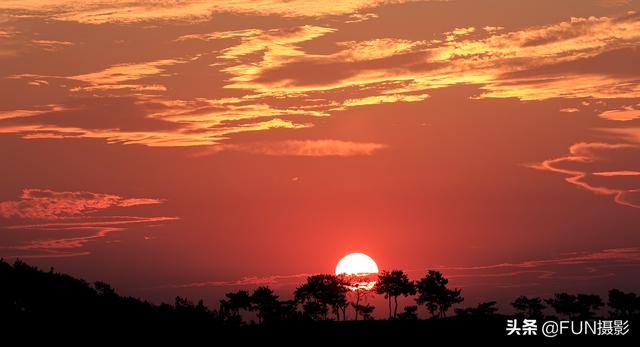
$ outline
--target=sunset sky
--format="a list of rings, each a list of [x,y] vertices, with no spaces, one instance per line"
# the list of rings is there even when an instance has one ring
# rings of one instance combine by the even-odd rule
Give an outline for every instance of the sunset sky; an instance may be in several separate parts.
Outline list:
[[[284,297],[310,273],[332,273],[339,258],[351,252],[363,252],[375,259],[381,269],[403,269],[416,279],[428,269],[440,269],[469,300],[512,298],[516,295],[547,295],[556,291],[640,290],[640,27],[640,0],[506,0],[394,1],[226,0],[220,1],[0,0],[0,258],[22,260],[84,278],[109,282],[122,293],[160,302],[182,294],[214,305],[223,292],[268,284]]]

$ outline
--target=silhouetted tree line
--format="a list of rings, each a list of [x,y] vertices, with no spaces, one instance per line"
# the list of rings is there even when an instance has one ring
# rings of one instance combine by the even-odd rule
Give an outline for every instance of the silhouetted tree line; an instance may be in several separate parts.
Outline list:
[[[423,305],[432,319],[444,319],[453,306],[463,302],[461,289],[449,287],[448,281],[441,272],[429,270],[423,278],[413,282],[402,270],[383,271],[374,279],[324,274],[314,275],[307,278],[306,282],[296,288],[292,300],[282,300],[268,287],[262,285],[251,292],[244,290],[227,293],[217,309],[208,309],[201,300],[196,303],[177,296],[174,303],[157,305],[131,297],[119,295],[109,284],[102,282],[89,283],[52,270],[45,272],[18,260],[12,264],[0,259],[0,316],[5,319],[57,319],[64,317],[111,320],[117,317],[118,321],[164,322],[225,327],[238,327],[247,324],[247,317],[254,315],[258,324],[299,321],[345,321],[349,315],[347,311],[353,311],[353,320],[373,320],[372,314],[375,308],[366,299],[373,294],[382,295],[388,302],[388,320],[409,321],[418,319],[418,307]],[[556,293],[550,298],[520,296],[511,303],[518,317],[543,319],[546,308],[551,308],[559,317],[571,319],[587,319],[595,317],[606,306],[600,296],[593,294],[580,294]],[[626,293],[613,288],[608,294],[608,315],[613,318],[632,319],[640,316],[640,297],[634,293]],[[483,317],[499,315],[495,300],[481,303],[474,307],[454,309],[457,317]],[[407,306],[398,312],[398,297],[413,297],[416,304]]]
[[[0,258],[0,320],[6,322],[10,320],[31,322],[39,320],[53,323],[68,320],[97,324],[110,321],[125,325],[132,322],[169,323],[189,325],[222,324],[217,311],[208,309],[201,300],[195,304],[186,298],[176,297],[174,305],[164,304],[157,305],[132,297],[119,295],[109,284],[99,281],[92,284],[65,274],[54,272],[53,268],[45,272],[18,260],[11,265]]]

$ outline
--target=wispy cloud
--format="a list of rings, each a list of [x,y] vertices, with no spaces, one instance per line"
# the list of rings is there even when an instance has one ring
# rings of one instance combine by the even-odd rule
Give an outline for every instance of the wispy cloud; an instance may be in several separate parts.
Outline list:
[[[352,107],[403,102],[420,102],[426,100],[433,89],[463,84],[477,85],[481,91],[477,98],[517,98],[521,100],[540,100],[552,98],[640,98],[640,76],[629,62],[640,58],[640,14],[629,13],[618,17],[595,17],[573,18],[557,23],[511,31],[495,26],[480,29],[465,25],[445,32],[437,39],[385,37],[337,42],[338,29],[327,25],[302,25],[271,29],[255,28],[186,34],[171,38],[173,46],[191,43],[195,40],[216,41],[220,48],[185,57],[171,57],[143,62],[119,63],[95,71],[56,76],[23,73],[8,76],[42,88],[66,88],[71,97],[123,97],[134,98],[130,108],[144,113],[140,119],[163,122],[165,127],[127,129],[118,125],[107,127],[89,127],[64,120],[63,112],[73,106],[63,104],[50,109],[25,107],[0,112],[0,121],[11,118],[11,122],[0,122],[0,133],[16,135],[26,139],[59,138],[99,138],[111,143],[136,144],[160,147],[222,145],[239,132],[310,128],[316,124],[316,117],[331,116]],[[225,96],[217,99],[201,97],[178,99],[166,87],[177,73],[178,66],[191,69],[210,69],[225,76],[217,81],[218,93]],[[619,120],[636,119],[637,113],[633,108],[604,111],[600,117]],[[311,50],[310,42],[324,40],[323,50]],[[564,108],[562,112],[575,111],[575,108]],[[99,106],[88,106],[88,113]]]
[[[565,180],[571,184],[597,194],[613,196],[614,200],[618,204],[635,208],[640,208],[640,185],[635,174],[631,174],[639,171],[638,160],[640,156],[640,146],[634,144],[620,143],[616,144],[600,143],[576,143],[569,148],[569,154],[562,157],[547,160],[530,166],[534,168],[568,176]]]
[[[6,257],[55,257],[87,255],[88,251],[82,249],[87,243],[105,237],[111,233],[127,230],[129,226],[136,224],[144,224],[151,225],[179,219],[175,217],[151,217],[120,215],[112,215],[101,213],[116,208],[127,208],[143,205],[152,205],[162,203],[163,199],[145,198],[126,198],[113,194],[96,193],[83,191],[74,191],[60,192],[47,189],[24,189],[18,200],[0,202],[0,217],[16,222],[4,228],[6,232],[19,232],[34,235],[30,240],[17,244],[0,248]]]
[[[29,119],[22,123],[15,122],[0,126],[0,133],[16,134],[25,139],[67,139],[72,138],[103,139],[112,144],[138,144],[153,147],[176,147],[209,146],[218,144],[232,134],[273,129],[292,129],[310,127],[314,124],[283,119],[276,116],[305,115],[319,115],[315,112],[299,109],[272,109],[266,105],[234,106],[221,107],[210,106],[194,107],[192,103],[183,104],[179,102],[157,111],[141,118],[149,124],[154,124],[154,120],[174,127],[153,128],[136,130],[111,127],[98,128],[94,126],[70,125],[58,125],[47,122],[47,118],[36,120]],[[34,111],[19,112],[11,111],[1,115],[8,119],[33,117],[38,115],[53,116],[58,113]],[[152,101],[142,101],[138,104],[158,106],[158,102]]]
[[[420,101],[424,100],[430,96],[427,94],[419,94],[415,95],[407,94],[392,94],[388,95],[383,95],[369,96],[357,99],[348,99],[344,101],[343,106],[349,107],[353,106],[372,105],[384,103],[409,102],[413,102]]]
[[[239,39],[240,43],[224,49],[219,57],[225,59],[236,59],[254,53],[261,52],[272,59],[278,58],[282,59],[287,56],[303,56],[305,53],[296,47],[297,44],[314,39],[335,31],[335,29],[325,27],[309,25],[305,25],[297,27],[265,30],[257,29],[247,29],[231,31],[200,34],[190,34],[179,37],[176,41],[184,41],[196,39],[208,41],[226,39]]]
[[[178,284],[171,284],[155,287],[150,289],[165,289],[206,287],[246,287],[269,286],[276,287],[288,284],[297,284],[303,281],[307,277],[312,274],[303,273],[301,274],[279,275],[255,276],[256,275],[246,276],[240,279],[235,280],[207,281]]]
[[[146,78],[155,77],[155,78],[168,76],[166,69],[171,66],[187,62],[191,59],[163,59],[138,63],[129,63],[117,64],[98,71],[75,75],[65,76],[52,76],[33,74],[16,74],[7,77],[10,79],[20,79],[25,80],[34,85],[49,85],[51,80],[66,81],[78,84],[69,88],[70,91],[75,92],[85,91],[90,92],[94,92],[102,90],[106,91],[116,89],[129,89],[135,91],[165,91],[166,87],[156,84],[151,84],[131,83]],[[38,81],[44,81],[44,83],[32,83]]]
[[[92,24],[117,23],[126,23],[146,21],[171,20],[203,20],[209,18],[212,14],[225,12],[258,15],[277,15],[287,17],[309,17],[345,15],[386,4],[395,4],[420,0],[335,0],[330,2],[322,2],[307,0],[193,0],[184,1],[162,0],[148,2],[103,0],[92,0],[80,2],[69,0],[5,0],[0,3],[0,9],[17,12],[23,15],[43,16],[52,19]]]
[[[182,60],[172,59],[165,59],[148,62],[129,64],[120,64],[112,66],[100,71],[86,74],[71,76],[66,78],[81,81],[94,85],[104,85],[117,84],[134,80],[138,80],[145,77],[152,76],[158,76],[164,73],[164,67],[182,63]]]
[[[345,23],[357,23],[377,18],[379,17],[377,14],[373,13],[356,13],[349,16]]]
[[[32,40],[31,42],[36,45],[40,47],[46,51],[54,52],[61,49],[65,47],[72,46],[73,44],[74,43],[68,41],[48,40],[43,40],[39,39],[41,40]]]
[[[556,257],[532,259],[516,262],[508,262],[475,266],[460,266],[439,264],[429,265],[423,269],[406,271],[415,279],[425,275],[426,270],[434,269],[445,272],[447,277],[457,286],[468,287],[489,284],[492,288],[517,287],[528,287],[560,281],[593,280],[599,278],[609,278],[617,276],[616,268],[633,267],[640,266],[640,248],[635,247],[613,248],[599,250],[574,252],[562,254]],[[215,280],[163,285],[147,289],[153,290],[164,289],[214,287],[246,287],[250,288],[265,285],[274,287],[291,286],[297,286],[312,274],[303,273],[301,274],[252,276],[246,276],[239,279],[225,280]]]
[[[603,65],[598,61],[606,54],[612,55],[608,59],[633,59],[640,40],[640,16],[634,12],[618,18],[600,17],[575,18],[555,24],[496,34],[496,30],[485,31],[488,37],[467,37],[476,33],[475,27],[459,28],[443,34],[444,40],[416,41],[397,39],[381,39],[341,44],[342,50],[328,54],[308,54],[294,47],[252,57],[249,62],[222,69],[233,76],[226,88],[250,89],[262,93],[310,93],[367,86],[368,90],[385,94],[416,93],[457,84],[480,84],[485,91],[480,97],[514,97],[524,100],[537,100],[558,97],[572,98],[583,97],[638,97],[640,92],[637,81],[639,77],[632,73],[611,73],[595,67]],[[280,60],[279,52],[295,52]]]
[[[278,156],[301,156],[318,157],[335,156],[339,157],[356,156],[367,156],[372,154],[387,147],[385,144],[373,143],[347,141],[328,139],[320,140],[294,140],[237,144],[221,144],[199,154],[202,155],[214,154],[223,151],[238,151],[256,154]]]
[[[68,109],[67,107],[59,104],[50,104],[44,106],[31,109],[22,109],[6,111],[0,111],[0,120],[12,119],[16,118],[31,117],[44,114],[55,112],[63,111]]]
[[[163,201],[159,199],[141,198],[124,198],[118,195],[86,192],[61,192],[45,189],[24,189],[21,194],[19,200],[0,202],[0,216],[6,218],[37,219],[52,220],[85,214],[112,207],[127,207],[139,205],[158,204]]]
[[[427,269],[434,269],[445,272],[454,284],[461,287],[479,287],[486,286],[494,289],[499,288],[532,288],[538,286],[548,288],[558,287],[566,290],[568,285],[577,281],[593,281],[604,278],[609,279],[618,278],[620,271],[630,267],[640,267],[640,247],[626,247],[587,251],[580,251],[565,253],[555,257],[530,259],[516,262],[508,262],[470,266],[461,266],[441,264],[430,265],[426,269],[409,271],[411,275],[423,276]]]
[[[640,109],[633,106],[625,106],[620,109],[608,110],[603,112],[599,114],[600,117],[611,120],[620,121],[628,121],[636,119],[640,119]]]
[[[108,236],[112,233],[125,231],[136,224],[146,224],[150,226],[165,222],[178,220],[178,217],[146,217],[124,216],[115,216],[111,217],[99,218],[86,217],[79,221],[31,224],[21,225],[14,225],[7,228],[7,232],[27,232],[33,234],[45,234],[31,240],[9,247],[0,247],[10,252],[2,255],[7,257],[30,258],[55,257],[63,257],[87,255],[91,253],[82,249],[89,243]]]

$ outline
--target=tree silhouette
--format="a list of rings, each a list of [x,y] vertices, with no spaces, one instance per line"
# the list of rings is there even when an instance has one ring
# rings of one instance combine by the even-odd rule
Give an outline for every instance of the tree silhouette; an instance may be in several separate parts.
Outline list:
[[[577,308],[576,309],[578,318],[583,319],[588,319],[592,318],[596,315],[596,311],[600,309],[604,304],[600,296],[593,294],[578,294],[576,301]]]
[[[555,310],[557,314],[567,317],[571,318],[575,311],[575,306],[576,296],[566,293],[556,293],[553,298],[546,299],[545,302]]]
[[[95,281],[97,282],[94,282],[94,287],[98,295],[103,297],[106,298],[112,298],[116,296],[118,296],[117,295],[114,289],[108,284],[104,282],[99,281]]]
[[[246,334],[262,338],[280,330],[280,326],[300,334],[317,331],[328,336],[339,336],[347,329],[359,333],[368,331],[374,327],[397,326],[410,327],[433,327],[453,332],[470,323],[497,322],[490,317],[498,314],[495,301],[483,302],[474,307],[456,309],[455,329],[448,320],[438,322],[392,323],[374,324],[359,322],[338,327],[341,323],[309,321],[325,319],[333,311],[338,318],[346,319],[346,299],[348,294],[359,319],[372,320],[373,306],[358,300],[350,282],[333,275],[312,275],[295,292],[295,300],[281,301],[269,287],[259,287],[251,292],[243,290],[226,294],[218,310],[209,310],[202,300],[195,301],[179,296],[170,304],[157,305],[131,297],[122,296],[107,283],[98,281],[92,284],[51,270],[45,272],[18,260],[12,265],[0,259],[0,320],[7,332],[7,324],[14,322],[34,331],[36,322],[49,326],[58,322],[67,326],[78,326],[84,323],[117,330],[145,324],[158,328],[179,331],[195,331],[218,334]],[[592,319],[604,305],[599,295],[558,293],[546,300],[521,296],[511,302],[519,315],[534,318],[542,317],[545,300],[558,314],[574,319]],[[417,283],[419,295],[415,300],[433,308],[433,316],[444,317],[452,302],[461,302],[460,291],[447,288],[448,283],[441,273],[431,271]],[[388,299],[390,317],[403,321],[417,320],[418,306],[407,306],[398,314],[390,302],[401,295],[411,295],[413,290],[407,289],[412,283],[402,271],[382,272],[382,285],[374,286]],[[608,298],[609,313],[613,319],[633,320],[640,312],[640,300],[637,294],[611,289]],[[255,310],[261,326],[248,326],[242,322],[243,313]]]
[[[377,294],[384,295],[384,299],[388,299],[389,309],[389,319],[395,319],[397,316],[397,307],[398,305],[397,300],[398,296],[402,295],[404,296],[415,295],[416,290],[413,282],[409,280],[407,275],[401,270],[395,270],[391,271],[384,271],[379,274],[377,282],[375,286],[375,290]],[[394,307],[392,312],[391,305],[391,301],[392,297],[394,302]]]
[[[347,294],[355,299],[351,302],[351,306],[354,308],[355,314],[354,320],[358,321],[357,320],[360,313],[359,308],[362,308],[361,301],[367,298],[372,292],[372,285],[374,281],[367,276],[355,275],[339,275],[338,277],[344,282],[349,290]]]
[[[573,319],[579,318],[582,319],[588,319],[594,316],[596,311],[604,305],[600,296],[593,294],[582,294],[574,295],[566,293],[556,293],[553,298],[544,300],[560,315]]]
[[[277,307],[277,310],[275,316],[276,319],[284,321],[298,320],[301,317],[297,309],[297,302],[294,300],[287,300],[285,301],[280,301]]]
[[[229,322],[234,321],[238,323],[242,322],[242,319],[240,310],[251,311],[253,308],[251,298],[248,291],[242,290],[225,294],[227,299],[220,300],[220,312],[224,315],[224,319],[228,320]]]
[[[433,317],[437,317],[442,318],[446,316],[446,312],[455,304],[462,302],[464,300],[459,289],[450,289],[447,287],[448,281],[439,271],[429,270],[426,276],[420,279],[416,284],[416,288],[418,296],[415,301],[420,305],[425,305],[427,309]]]
[[[305,301],[302,306],[303,306],[303,312],[304,316],[312,320],[326,319],[328,311],[328,306],[322,305],[316,301]]]
[[[255,289],[250,298],[250,301],[252,305],[252,309],[256,311],[259,322],[260,323],[265,321],[277,319],[276,315],[279,309],[280,303],[278,300],[278,296],[268,287],[264,286],[261,286]]]
[[[321,314],[326,321],[329,307],[336,316],[336,320],[340,320],[340,312],[343,312],[344,319],[347,304],[346,295],[348,290],[346,282],[337,276],[328,274],[321,274],[308,277],[306,283],[295,289],[294,296],[296,301],[303,304],[307,316],[312,317]],[[311,302],[316,304],[309,304]]]
[[[610,313],[611,317],[616,318],[627,319],[635,317],[640,314],[640,298],[634,293],[626,293],[621,291],[617,289],[611,289],[608,293],[608,306],[613,310]]]
[[[360,305],[359,310],[362,316],[365,321],[374,319],[372,315],[373,312],[375,308],[374,306],[370,304],[365,304],[367,305]]]
[[[335,297],[335,298],[331,305],[332,309],[332,310],[336,316],[336,320],[340,321],[340,314],[342,314],[342,321],[346,320],[346,309],[348,305],[348,302],[346,298],[346,291],[345,294],[340,295]]]
[[[541,298],[537,297],[529,298],[526,296],[521,296],[514,300],[511,304],[513,308],[517,311],[520,316],[539,319],[543,318],[543,311],[546,307],[543,303]]]
[[[201,322],[204,319],[209,315],[209,311],[204,304],[203,300],[199,300],[197,304],[194,305],[189,299],[178,296],[175,299],[175,312],[177,316],[182,322],[191,323]]]

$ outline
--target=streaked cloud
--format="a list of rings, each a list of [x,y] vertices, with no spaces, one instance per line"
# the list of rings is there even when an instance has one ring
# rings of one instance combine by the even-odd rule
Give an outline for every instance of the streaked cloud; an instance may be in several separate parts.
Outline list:
[[[13,35],[13,33],[9,31],[5,30],[0,30],[0,38],[5,38],[12,37]]]
[[[363,98],[357,99],[348,99],[343,102],[343,106],[348,107],[353,106],[372,105],[384,103],[409,102],[415,102],[424,100],[430,96],[427,94],[410,95],[410,94],[403,95],[401,94],[392,94],[390,95],[386,95],[368,96]]]
[[[615,202],[621,205],[640,209],[640,182],[636,174],[640,169],[639,161],[640,155],[640,146],[634,144],[622,143],[611,144],[607,143],[576,143],[569,148],[569,154],[558,158],[550,159],[530,166],[534,168],[568,176],[565,180],[569,183],[596,194],[612,196]]]
[[[33,40],[32,43],[40,47],[46,51],[54,52],[65,47],[72,46],[73,44],[74,43],[68,41],[46,40]]]
[[[325,27],[309,25],[302,26],[289,28],[265,30],[255,29],[247,29],[223,32],[217,32],[202,34],[191,34],[178,37],[177,41],[193,40],[194,39],[207,41],[225,39],[240,39],[240,43],[224,49],[220,58],[227,59],[235,59],[249,54],[262,52],[266,60],[291,56],[302,56],[306,54],[295,46],[297,44],[314,39],[335,31],[335,29]],[[278,61],[269,61],[275,63]]]
[[[258,131],[279,128],[297,128],[308,127],[304,124],[299,124],[277,118],[269,120],[237,125],[223,125],[219,127],[210,129],[186,128],[175,131],[123,131],[116,129],[88,129],[73,127],[38,125],[31,125],[11,126],[0,128],[0,133],[9,133],[16,134],[25,139],[67,139],[74,138],[103,139],[112,144],[138,144],[153,147],[174,147],[205,146],[218,144],[222,140],[226,139],[228,135],[241,132]]]
[[[320,140],[294,140],[236,144],[221,144],[199,154],[200,155],[214,154],[223,151],[239,151],[254,154],[277,156],[298,156],[319,157],[334,156],[341,157],[371,155],[378,151],[387,147],[386,145],[377,143],[358,142],[328,139]]]
[[[398,93],[417,92],[460,84],[480,84],[485,91],[480,97],[506,98],[514,97],[524,100],[538,100],[558,97],[569,98],[607,98],[624,97],[631,98],[640,96],[639,76],[632,70],[623,70],[629,64],[621,64],[610,71],[601,69],[603,59],[629,61],[635,58],[640,41],[640,16],[634,12],[617,18],[603,17],[573,18],[560,23],[497,34],[491,30],[486,38],[466,37],[477,32],[474,27],[459,28],[443,34],[444,41],[416,41],[400,39],[379,39],[356,42],[338,43],[339,52],[327,54],[306,54],[299,49],[290,48],[296,54],[288,54],[285,59],[274,59],[278,54],[252,56],[249,62],[222,69],[233,76],[226,87],[255,91],[259,93],[308,93],[355,88],[381,89],[386,93]]]
[[[460,37],[469,35],[477,30],[473,27],[464,27],[462,28],[455,28],[454,30],[445,33],[446,41],[453,41]]]
[[[627,248],[614,248],[590,251],[568,252],[555,257],[524,260],[524,261],[472,266],[461,266],[440,264],[428,266],[424,269],[407,271],[412,278],[420,278],[428,268],[446,272],[447,276],[456,286],[467,287],[475,287],[487,285],[497,288],[549,285],[554,282],[560,284],[564,281],[587,281],[599,278],[612,278],[617,276],[617,269],[628,267],[640,267],[640,249],[635,247]],[[286,286],[296,286],[303,282],[310,275],[302,272],[301,274],[250,276],[245,276],[239,279],[223,280],[215,280],[163,285],[146,289],[152,290],[186,288],[245,287],[249,288],[266,285],[276,288]]]
[[[505,29],[504,27],[500,26],[484,26],[482,29],[487,32],[490,33],[494,33],[501,30]]]
[[[357,23],[373,19],[378,18],[378,15],[374,13],[356,13],[351,15],[347,18],[350,18],[344,23]]]
[[[82,82],[79,84],[68,89],[72,92],[77,92],[82,91],[93,92],[101,90],[126,89],[130,89],[136,91],[165,91],[166,87],[156,84],[133,84],[130,82],[140,80],[145,78],[169,76],[166,72],[167,67],[187,62],[189,59],[164,59],[139,63],[131,63],[117,64],[95,72],[68,76],[52,76],[32,74],[17,74],[8,76],[9,79],[20,79],[25,80],[34,85],[49,85],[49,80],[66,80],[72,82]]]
[[[373,40],[359,41],[338,42],[337,45],[344,49],[331,57],[337,60],[345,60],[351,62],[355,62],[368,61],[386,58],[411,52],[424,47],[427,41],[414,41],[396,38],[382,38]]]
[[[86,192],[61,192],[45,189],[37,189],[29,188],[23,190],[18,200],[0,202],[0,215],[4,218],[36,219],[45,220],[54,220],[82,215],[113,207],[127,207],[139,205],[158,204],[163,201],[159,199],[141,198],[124,198],[118,195]]]
[[[163,60],[160,60],[142,63],[132,64],[120,64],[112,66],[104,70],[92,73],[72,76],[66,78],[85,82],[94,85],[104,85],[115,84],[137,80],[145,77],[161,75],[164,71],[163,67],[177,64],[183,62],[175,59],[167,59]]]
[[[80,97],[71,105],[49,105],[27,110],[0,111],[0,133],[17,135],[26,139],[55,139],[76,138],[105,139],[108,143],[137,144],[155,147],[174,147],[214,145],[236,133],[286,128],[293,129],[310,127],[314,124],[304,121],[296,121],[282,118],[296,116],[323,117],[326,113],[303,107],[275,108],[249,99],[237,98],[178,100],[157,96],[158,92],[163,92],[164,88],[146,88],[150,85],[134,84],[138,79],[164,73],[153,64],[142,64],[134,66],[113,67],[96,73],[74,76],[69,80],[81,80],[87,83],[71,88],[72,93],[78,88],[93,95],[92,102]],[[94,116],[90,118],[80,115],[87,112],[118,120],[112,112],[127,112],[129,117],[121,119],[124,123]],[[109,92],[114,88],[122,88],[135,93],[113,98]],[[28,75],[11,77],[40,79],[45,77]],[[106,93],[102,98],[95,93]]]
[[[21,109],[17,110],[5,111],[0,111],[0,120],[12,119],[16,118],[31,117],[48,113],[62,111],[67,109],[65,106],[57,104],[51,104],[40,107],[27,110]]]
[[[7,0],[0,3],[0,9],[15,12],[23,15],[42,16],[56,20],[71,21],[89,24],[120,23],[165,20],[204,20],[210,18],[211,14],[225,12],[266,16],[273,15],[288,17],[310,17],[346,15],[386,4],[395,4],[419,0],[335,0],[330,2],[320,2],[309,0],[193,0],[183,1],[161,0],[149,2],[102,0],[92,0],[80,2],[69,0]]]
[[[0,252],[5,257],[35,258],[48,257],[64,257],[86,255],[90,253],[83,249],[87,243],[106,237],[111,233],[124,231],[132,225],[141,224],[151,226],[179,219],[175,217],[150,217],[118,214],[109,214],[114,208],[127,209],[136,206],[161,204],[165,200],[154,198],[125,198],[118,195],[83,191],[55,191],[47,189],[28,188],[23,190],[18,200],[0,202],[0,217],[16,222],[4,228],[7,233],[26,233],[34,235],[28,241],[1,247]]]
[[[640,127],[627,127],[623,128],[602,128],[596,129],[602,132],[616,137],[626,141],[640,145]]]
[[[618,121],[628,121],[636,119],[640,119],[640,109],[633,106],[625,106],[620,109],[611,110],[605,111],[599,114],[600,117],[611,120]]]
[[[206,287],[250,287],[265,286],[278,287],[284,285],[296,285],[302,282],[307,277],[312,274],[303,273],[301,274],[279,275],[255,276],[257,275],[246,276],[240,279],[234,280],[216,280],[196,282],[177,284],[171,284],[148,288],[154,290],[161,289],[191,288]]]
[[[31,52],[39,50],[52,53],[57,52],[74,45],[75,43],[70,41],[53,39],[48,38],[48,36],[22,29],[18,29],[10,19],[10,18],[0,13],[0,58],[12,58],[17,56],[26,55]],[[0,2],[0,9],[3,7]]]
[[[197,55],[190,58],[169,58],[137,63],[116,64],[94,72],[61,76],[22,73],[8,76],[11,80],[23,80],[30,85],[46,88],[53,86],[66,88],[72,98],[68,103],[82,102],[80,106],[55,105],[33,109],[21,109],[2,111],[0,115],[0,133],[14,134],[26,139],[48,139],[91,138],[104,139],[110,143],[135,144],[157,147],[206,146],[214,145],[236,133],[286,128],[291,129],[310,127],[313,123],[288,119],[284,117],[303,116],[309,117],[328,116],[326,112],[317,110],[315,106],[274,107],[261,97],[251,95],[215,99],[197,98],[189,100],[180,100],[163,96],[168,91],[162,80],[171,78],[175,73],[170,70],[179,65],[192,63],[198,59]],[[226,38],[240,39],[240,43],[222,51],[219,59],[235,61],[245,55],[263,51],[274,56],[274,61],[290,54],[298,54],[292,45],[323,35],[333,29],[310,26],[303,26],[290,29],[266,30],[244,30],[183,37],[177,41],[198,39],[211,40]],[[96,112],[105,105],[112,103],[115,96],[130,104],[129,109],[118,108],[118,112],[132,113],[138,110],[146,113],[136,118],[140,125],[134,129],[126,127],[127,123],[114,124],[110,127],[98,126],[87,117],[73,117],[67,110],[76,109],[80,112]],[[81,100],[87,96],[96,100],[95,105]],[[162,123],[162,127],[155,126]]]
[[[621,171],[617,171],[601,172],[596,172],[592,173],[593,175],[598,176],[610,177],[621,176],[640,176],[640,171],[634,171],[625,170]]]
[[[636,247],[613,248],[598,250],[571,252],[548,258],[529,259],[522,261],[470,266],[433,265],[427,268],[434,268],[447,273],[449,278],[459,286],[468,287],[487,285],[496,288],[528,287],[537,286],[553,286],[553,284],[566,287],[568,283],[576,281],[591,281],[601,278],[616,278],[620,269],[640,267],[640,249]],[[414,271],[421,276],[422,272]]]
[[[640,98],[640,76],[629,62],[640,57],[640,16],[634,12],[617,17],[577,17],[556,23],[510,31],[498,26],[459,26],[442,33],[439,38],[366,37],[356,40],[340,40],[339,26],[309,24],[267,29],[256,27],[182,34],[166,39],[173,45],[191,45],[195,40],[215,44],[217,48],[176,57],[108,65],[94,71],[56,75],[17,73],[7,77],[43,89],[62,88],[72,97],[134,97],[131,107],[144,113],[138,119],[162,122],[168,126],[161,128],[90,127],[85,124],[72,124],[61,119],[72,105],[60,104],[54,109],[24,107],[1,112],[0,121],[0,133],[14,134],[26,139],[59,138],[99,138],[111,143],[136,144],[151,146],[206,146],[232,142],[229,137],[242,132],[309,128],[316,124],[315,118],[331,116],[352,107],[403,102],[421,102],[428,98],[431,90],[465,84],[478,86],[481,91],[475,98],[516,98],[522,100],[542,100],[554,98]],[[169,87],[181,70],[198,71],[203,68],[222,76],[207,93],[225,95],[216,99],[196,96],[182,97],[189,92],[178,91],[182,98],[175,97]],[[611,119],[631,119],[637,117],[633,109],[603,111],[600,116]],[[322,49],[312,50],[312,44],[322,40]],[[168,14],[184,4],[167,7]],[[88,113],[99,106],[86,105]],[[564,113],[578,108],[563,108]],[[295,8],[294,1],[285,4]]]

